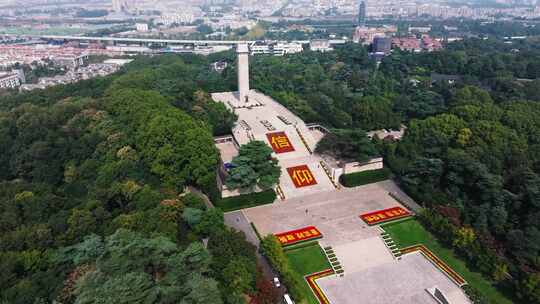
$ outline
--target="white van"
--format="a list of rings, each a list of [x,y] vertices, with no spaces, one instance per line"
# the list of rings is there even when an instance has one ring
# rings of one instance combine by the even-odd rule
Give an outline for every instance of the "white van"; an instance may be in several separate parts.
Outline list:
[[[284,294],[284,303],[287,304],[294,304],[294,300],[293,302],[291,298],[288,294]]]

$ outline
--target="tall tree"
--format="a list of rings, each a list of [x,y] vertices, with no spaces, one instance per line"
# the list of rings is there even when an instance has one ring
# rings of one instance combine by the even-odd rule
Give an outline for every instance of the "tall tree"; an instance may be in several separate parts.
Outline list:
[[[278,181],[281,174],[280,168],[277,164],[278,161],[272,157],[272,149],[262,141],[253,141],[240,147],[238,156],[235,157],[232,162],[232,168],[229,172],[229,176],[226,181],[227,186],[231,189],[251,189],[257,185],[262,189],[268,189],[274,186]]]

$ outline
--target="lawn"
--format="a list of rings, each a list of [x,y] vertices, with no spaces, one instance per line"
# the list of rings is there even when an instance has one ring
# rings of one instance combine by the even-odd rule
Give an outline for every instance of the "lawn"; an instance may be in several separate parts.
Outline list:
[[[304,277],[306,275],[325,270],[331,267],[322,249],[318,244],[313,244],[315,245],[284,251],[289,261],[291,267],[295,274],[303,283],[302,285],[307,303],[312,304],[320,304],[313,294]]]
[[[445,262],[449,266],[463,277],[470,285],[474,287],[489,300],[490,303],[499,304],[511,304],[513,302],[496,289],[492,284],[479,273],[470,270],[463,260],[459,259],[452,250],[444,247],[437,241],[433,235],[429,232],[416,220],[411,219],[399,222],[386,224],[382,226],[384,230],[390,234],[396,244],[401,248],[418,244],[422,244],[429,248],[434,254]]]
[[[386,168],[381,169],[373,170],[341,175],[340,178],[340,182],[346,187],[355,187],[372,183],[383,181],[388,179],[390,175],[390,170]]]

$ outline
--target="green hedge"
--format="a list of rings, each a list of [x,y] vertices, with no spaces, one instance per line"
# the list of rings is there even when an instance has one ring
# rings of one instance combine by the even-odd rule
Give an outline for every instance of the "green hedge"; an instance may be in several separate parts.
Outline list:
[[[388,179],[390,175],[390,170],[386,168],[381,169],[365,171],[356,173],[349,174],[345,174],[340,176],[340,183],[346,187],[354,187],[378,182],[383,181]]]
[[[286,252],[292,250],[308,247],[310,247],[314,245],[317,245],[318,239],[321,239],[319,238],[315,239],[311,239],[304,242],[299,242],[299,243],[288,246],[283,247],[283,250]]]
[[[285,252],[281,244],[275,236],[270,234],[263,238],[261,241],[259,249],[262,254],[266,257],[273,269],[279,273],[285,286],[287,286],[288,291],[293,298],[298,303],[304,303],[304,295],[302,287],[303,282],[296,276],[285,254]]]
[[[470,300],[475,304],[489,304],[489,300],[474,287],[469,285],[466,285],[462,287],[465,293]]]
[[[277,196],[273,188],[262,192],[246,194],[238,196],[220,199],[215,204],[215,206],[226,212],[253,207],[261,205],[273,203]]]
[[[258,239],[261,240],[262,240],[262,238],[256,227],[253,222],[250,222],[250,224]]]

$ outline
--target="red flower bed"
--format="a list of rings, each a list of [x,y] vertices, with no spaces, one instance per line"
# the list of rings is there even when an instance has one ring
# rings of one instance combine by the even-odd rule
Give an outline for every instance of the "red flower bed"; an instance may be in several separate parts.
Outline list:
[[[324,304],[330,304],[329,300],[327,298],[315,281],[317,279],[328,276],[334,274],[334,272],[332,269],[328,269],[323,271],[315,273],[305,276],[305,278],[308,284],[312,290],[319,302],[319,303]]]
[[[278,153],[283,153],[295,151],[295,150],[292,144],[288,138],[285,132],[276,132],[274,133],[267,133],[266,135],[269,142],[274,152],[280,154]]]
[[[392,208],[386,209],[378,211],[368,213],[360,215],[360,218],[369,225],[373,225],[398,219],[406,217],[411,216],[410,212],[400,207],[394,207]]]
[[[287,246],[295,244],[306,241],[311,240],[317,239],[322,237],[322,235],[318,229],[314,226],[308,226],[308,227],[281,233],[275,235],[278,239],[282,246]]]
[[[293,182],[296,188],[300,188],[302,187],[309,186],[317,184],[317,181],[316,181],[314,176],[307,165],[303,165],[299,166],[287,168],[287,171]]]

